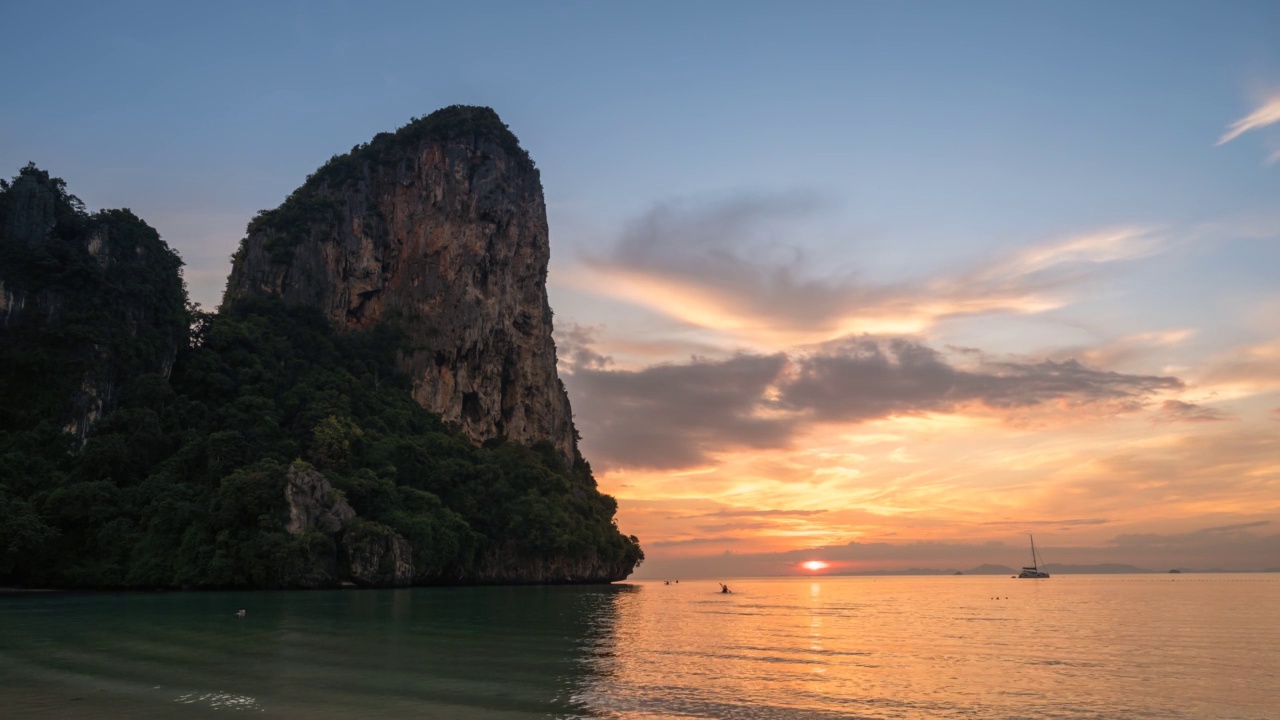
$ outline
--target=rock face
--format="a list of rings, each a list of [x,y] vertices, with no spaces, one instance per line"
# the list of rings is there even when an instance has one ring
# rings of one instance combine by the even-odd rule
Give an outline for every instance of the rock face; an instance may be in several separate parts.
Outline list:
[[[478,582],[499,584],[506,583],[541,584],[607,583],[625,580],[634,570],[634,565],[624,561],[607,561],[598,557],[578,560],[562,557],[551,557],[534,560],[505,557],[499,552],[493,552],[486,557],[485,570],[474,579]]]
[[[316,532],[337,540],[336,553],[315,554],[307,564],[309,570],[302,582],[305,587],[332,587],[344,582],[373,587],[400,586],[411,584],[415,573],[410,542],[385,526],[358,518],[356,513],[323,475],[308,464],[297,461],[287,471],[284,493],[288,511],[287,532],[297,537]]]
[[[374,587],[401,586],[410,585],[415,577],[410,544],[405,538],[376,523],[360,523],[342,537],[342,549],[347,561],[351,581],[358,585]]]
[[[328,480],[316,470],[300,463],[294,463],[287,472],[285,495],[289,516],[286,528],[290,534],[299,535],[311,530],[318,530],[327,534],[339,533],[357,514],[344,499],[337,496]]]
[[[459,426],[475,442],[502,436],[528,444],[549,439],[570,463],[573,458],[575,435],[569,401],[557,376],[551,312],[544,287],[550,251],[545,206],[538,170],[515,138],[490,108],[451,106],[332,159],[276,209],[256,217],[235,258],[223,303],[256,294],[280,296],[288,303],[316,306],[339,328],[362,328],[384,320],[399,323],[409,337],[399,362],[412,379],[414,400]]]

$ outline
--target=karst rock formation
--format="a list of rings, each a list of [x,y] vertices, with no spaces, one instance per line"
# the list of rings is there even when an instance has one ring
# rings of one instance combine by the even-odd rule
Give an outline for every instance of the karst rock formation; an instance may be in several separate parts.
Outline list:
[[[568,461],[573,460],[575,437],[569,400],[557,376],[551,312],[545,288],[550,242],[539,170],[495,112],[488,108],[453,106],[416,120],[394,133],[384,133],[325,164],[278,208],[258,214],[235,257],[224,302],[258,294],[279,296],[287,303],[315,306],[340,328],[358,329],[383,321],[397,321],[408,336],[399,364],[412,377],[414,400],[457,425],[476,442],[502,437],[528,444],[548,439]]]

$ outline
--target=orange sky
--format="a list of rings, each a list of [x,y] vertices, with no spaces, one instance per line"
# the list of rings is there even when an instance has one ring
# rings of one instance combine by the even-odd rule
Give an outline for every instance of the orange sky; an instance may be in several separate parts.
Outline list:
[[[552,277],[562,375],[569,389],[584,450],[604,490],[619,498],[619,526],[641,537],[649,559],[636,577],[804,572],[797,564],[810,558],[830,561],[828,572],[922,567],[968,569],[984,562],[1015,566],[1027,559],[1026,533],[1034,532],[1050,563],[1126,563],[1147,567],[1257,569],[1280,566],[1280,327],[1270,310],[1280,309],[1280,284],[1260,288],[1262,307],[1233,317],[1231,338],[1193,314],[1156,310],[1115,321],[1095,298],[1122,304],[1162,272],[1175,274],[1231,247],[1195,238],[1191,228],[1122,226],[1028,241],[939,270],[875,282],[865,274],[824,274],[825,255],[798,262],[777,259],[774,245],[752,244],[751,228],[720,236],[699,217],[720,210],[692,207],[654,227],[641,236],[623,231],[607,248],[559,260]],[[847,264],[843,253],[831,252],[830,265]]]

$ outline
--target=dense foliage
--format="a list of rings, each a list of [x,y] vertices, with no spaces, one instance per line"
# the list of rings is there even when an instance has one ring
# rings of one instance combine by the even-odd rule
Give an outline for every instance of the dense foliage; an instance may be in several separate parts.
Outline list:
[[[0,431],[27,428],[46,420],[64,426],[98,406],[108,412],[133,377],[147,373],[164,372],[187,337],[189,320],[180,259],[152,228],[128,210],[105,210],[90,215],[60,180],[30,164],[11,182],[0,185],[0,287],[5,295],[0,310],[4,340],[0,347]]]
[[[549,563],[630,568],[644,558],[635,537],[624,537],[613,523],[616,501],[597,490],[588,465],[580,457],[569,467],[548,442],[529,447],[497,441],[479,448],[410,399],[409,382],[395,367],[402,335],[393,323],[362,332],[336,332],[316,311],[262,299],[241,302],[214,314],[190,311],[191,324],[169,376],[156,372],[137,375],[123,386],[117,409],[96,424],[82,449],[50,412],[70,385],[33,382],[43,368],[56,376],[69,347],[58,338],[70,327],[58,319],[32,330],[21,346],[4,342],[3,424],[0,428],[0,585],[83,587],[290,587],[310,585],[343,552],[339,537],[314,529],[290,535],[284,485],[290,466],[319,470],[359,516],[341,531],[349,543],[399,535],[412,547],[415,583],[440,583],[519,579],[521,567]],[[152,278],[112,277],[122,295],[96,319],[109,324],[130,313],[129,301],[154,291]],[[45,269],[51,277],[81,263],[54,258]],[[182,297],[166,298],[172,312],[187,313]],[[74,303],[91,303],[95,285]],[[64,371],[73,379],[80,366]],[[32,387],[16,387],[23,377]]]

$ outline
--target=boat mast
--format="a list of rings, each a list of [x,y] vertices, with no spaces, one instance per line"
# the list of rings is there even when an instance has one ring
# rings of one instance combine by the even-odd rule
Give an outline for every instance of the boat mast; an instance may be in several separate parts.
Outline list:
[[[1036,553],[1034,543],[1034,536],[1029,533],[1031,540],[1031,547],[1033,558],[1033,569],[1038,571],[1038,562],[1036,557]]]

